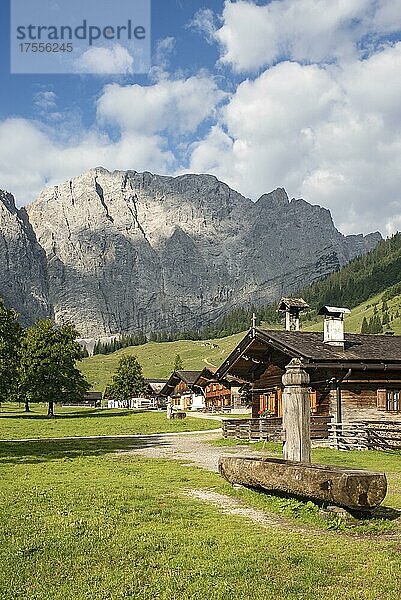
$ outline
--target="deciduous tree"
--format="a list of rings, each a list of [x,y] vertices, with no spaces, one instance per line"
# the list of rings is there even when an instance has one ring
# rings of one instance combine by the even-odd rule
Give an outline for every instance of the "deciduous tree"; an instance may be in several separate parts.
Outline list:
[[[21,387],[30,402],[48,402],[48,416],[54,416],[54,402],[72,402],[81,400],[83,396],[90,386],[76,366],[76,361],[80,360],[82,349],[76,339],[78,334],[73,325],[69,324],[58,326],[50,320],[41,320],[27,330],[22,341],[21,364]]]
[[[11,401],[16,400],[18,395],[18,367],[20,355],[20,349],[22,330],[18,320],[18,314],[12,309],[8,309],[5,307],[2,299],[0,299],[0,401],[10,400]]]

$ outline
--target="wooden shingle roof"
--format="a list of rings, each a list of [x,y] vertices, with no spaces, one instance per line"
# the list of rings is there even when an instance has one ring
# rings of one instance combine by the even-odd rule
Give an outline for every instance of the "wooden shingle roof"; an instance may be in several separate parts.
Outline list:
[[[323,334],[318,332],[276,331],[268,330],[259,330],[262,338],[273,341],[303,358],[307,358],[313,361],[352,361],[401,362],[401,336],[374,335],[360,334],[345,334],[345,340],[344,349],[323,342]]]
[[[257,379],[270,363],[277,363],[282,369],[293,358],[301,358],[307,368],[327,368],[338,370],[351,368],[355,369],[374,369],[385,370],[389,368],[401,370],[401,336],[354,334],[345,334],[345,340],[344,349],[340,346],[333,346],[323,341],[323,332],[313,332],[268,330],[256,328],[249,331],[218,369],[215,375],[219,380],[230,374],[249,381]]]
[[[169,378],[160,392],[160,395],[164,396],[168,396],[174,389],[178,385],[180,381],[184,382],[190,387],[195,383],[202,371],[193,371],[179,370],[172,373]]]

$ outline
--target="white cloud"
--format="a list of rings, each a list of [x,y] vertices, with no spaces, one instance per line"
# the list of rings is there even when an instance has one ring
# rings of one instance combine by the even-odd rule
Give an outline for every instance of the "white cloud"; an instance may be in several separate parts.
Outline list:
[[[73,116],[67,121],[60,120],[55,124],[44,119],[40,122],[23,119],[8,119],[0,123],[0,189],[7,189],[15,195],[19,204],[24,204],[33,199],[45,185],[53,184],[99,165],[109,169],[123,169],[148,170],[165,175],[175,169],[177,158],[168,146],[168,135],[193,133],[203,121],[213,115],[217,105],[224,96],[210,76],[202,74],[187,79],[164,80],[150,86],[133,85],[124,87],[116,84],[105,86],[97,104],[97,119],[91,128],[85,129],[80,122],[74,123]],[[55,98],[51,95],[41,95],[40,101],[50,106]],[[105,130],[105,125],[114,128],[112,137]],[[186,145],[181,135],[179,142],[185,149]],[[76,124],[76,132],[71,127],[71,123]]]
[[[80,143],[57,143],[36,124],[24,119],[8,119],[0,124],[0,140],[8,140],[8,144],[0,144],[0,189],[6,189],[15,195],[18,204],[22,205],[34,199],[46,185],[53,185],[99,165],[109,169],[125,169],[150,170],[160,173],[165,173],[171,170],[174,157],[166,147],[163,139],[159,136],[134,135],[128,134],[123,136],[117,142],[113,142],[104,134],[93,132],[82,132]]]
[[[193,29],[199,32],[204,35],[209,44],[215,42],[215,36],[217,28],[215,22],[215,15],[211,9],[199,9],[196,13],[192,20],[189,23],[188,27]]]
[[[222,26],[213,32],[209,29],[207,35],[210,40],[210,34],[221,46],[221,63],[229,65],[237,72],[255,71],[264,66],[271,65],[284,57],[301,62],[326,62],[334,59],[349,60],[357,56],[361,51],[359,45],[365,36],[371,36],[370,45],[374,48],[375,42],[382,35],[401,30],[401,0],[275,0],[265,5],[258,5],[251,1],[241,0],[234,2],[226,0],[221,18]]]
[[[57,96],[54,91],[48,90],[41,90],[35,94],[34,99],[34,103],[35,107],[41,111],[53,111],[57,106],[56,99],[57,101]]]
[[[155,51],[153,57],[153,64],[159,69],[165,71],[169,67],[171,56],[174,50],[175,46],[175,37],[168,36],[157,41],[155,47]]]
[[[158,131],[166,131],[182,133],[194,132],[202,121],[213,115],[216,107],[225,95],[217,86],[213,78],[206,74],[201,74],[187,79],[168,80],[164,79],[151,86],[132,85],[124,86],[113,84],[106,86],[98,101],[97,108],[98,116],[101,121],[116,125],[125,131],[140,132],[151,134]]]
[[[100,75],[109,74],[133,74],[133,58],[127,49],[119,44],[116,44],[109,48],[93,46],[87,49],[75,62],[75,72],[80,73],[88,73]]]
[[[401,42],[365,60],[355,61],[342,66],[303,65],[287,62],[281,63],[267,70],[254,80],[247,80],[240,84],[222,113],[220,120],[203,139],[193,145],[189,171],[212,173],[254,200],[265,192],[280,186],[285,186],[290,194],[330,208],[338,226],[345,232],[371,231],[379,228],[386,233],[394,227],[401,212],[401,171],[399,167],[401,144],[401,85],[399,78],[401,63]]]

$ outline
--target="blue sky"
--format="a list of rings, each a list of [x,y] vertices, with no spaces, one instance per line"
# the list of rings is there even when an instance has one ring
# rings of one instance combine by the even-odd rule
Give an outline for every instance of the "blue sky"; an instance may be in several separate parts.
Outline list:
[[[253,200],[276,187],[285,187],[290,197],[300,197],[331,209],[337,228],[346,233],[366,232],[378,229],[385,235],[401,228],[401,110],[401,0],[276,0],[272,2],[245,0],[152,0],[152,69],[148,75],[134,75],[127,70],[121,75],[10,75],[9,61],[9,8],[7,0],[1,3],[0,68],[0,186],[15,194],[19,206],[33,200],[44,186],[56,183],[98,165],[111,169],[135,169],[174,175],[186,172],[210,172]]]

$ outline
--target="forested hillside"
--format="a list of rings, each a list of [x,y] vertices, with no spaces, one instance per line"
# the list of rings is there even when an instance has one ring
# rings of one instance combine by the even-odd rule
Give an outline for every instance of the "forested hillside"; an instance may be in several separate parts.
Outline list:
[[[301,290],[292,296],[300,295],[311,305],[311,310],[303,318],[310,323],[316,320],[316,312],[322,305],[342,306],[353,308],[375,297],[367,308],[376,307],[374,314],[367,313],[367,325],[371,319],[371,333],[381,333],[377,321],[385,320],[389,301],[401,294],[401,233],[397,233],[390,238],[380,241],[375,249],[364,255],[353,260],[344,267],[319,281]],[[216,326],[208,329],[204,332],[206,337],[216,337],[231,334],[249,328],[251,324],[253,311],[256,315],[257,323],[264,323],[272,327],[279,326],[282,322],[282,316],[276,313],[276,303],[260,307],[239,308],[226,315]],[[393,302],[394,308],[394,314],[398,316],[395,306],[398,302]],[[392,323],[380,323],[385,328]]]
[[[355,259],[343,268],[301,291],[300,295],[314,308],[327,304],[338,306],[354,307],[371,297],[401,282],[401,233],[397,233],[393,237],[379,242],[376,248],[365,255]],[[396,288],[392,291],[396,294]]]

